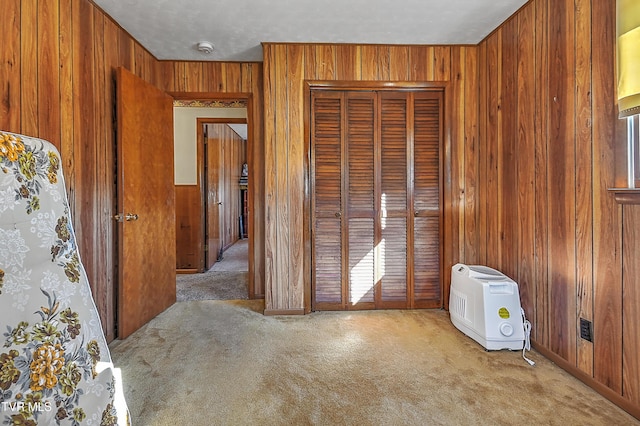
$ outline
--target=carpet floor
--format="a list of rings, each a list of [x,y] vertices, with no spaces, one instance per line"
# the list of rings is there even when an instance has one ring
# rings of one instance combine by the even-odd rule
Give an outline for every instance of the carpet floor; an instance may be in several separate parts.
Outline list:
[[[248,240],[244,239],[236,242],[223,253],[223,258],[215,263],[211,269],[205,273],[183,274],[178,274],[176,278],[176,296],[178,302],[198,300],[225,300],[248,299]]]
[[[110,346],[115,365],[122,370],[125,393],[134,426],[155,425],[531,425],[640,425],[638,421],[534,351],[527,353],[537,364],[532,367],[522,359],[521,352],[497,351],[489,352],[452,326],[447,312],[441,310],[330,312],[318,312],[299,317],[271,317],[262,315],[263,302],[258,300],[215,301],[201,300],[175,304],[125,340],[112,342]]]

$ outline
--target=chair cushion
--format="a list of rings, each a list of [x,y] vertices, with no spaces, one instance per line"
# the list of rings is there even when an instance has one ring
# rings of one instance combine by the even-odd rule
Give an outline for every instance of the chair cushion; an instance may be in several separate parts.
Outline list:
[[[0,131],[0,334],[0,406],[0,423],[27,425],[128,424],[128,414],[121,393],[122,385],[117,381],[118,371],[114,368],[98,314],[76,243],[64,181],[59,153],[53,145],[44,140]]]

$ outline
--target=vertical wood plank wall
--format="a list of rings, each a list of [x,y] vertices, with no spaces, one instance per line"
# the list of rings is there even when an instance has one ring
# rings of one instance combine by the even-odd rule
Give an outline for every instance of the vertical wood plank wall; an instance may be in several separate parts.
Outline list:
[[[88,0],[7,0],[2,2],[4,29],[0,33],[0,130],[31,135],[49,140],[60,150],[78,244],[105,332],[109,341],[115,337],[115,227],[111,218],[115,211],[115,140],[114,119],[115,91],[114,70],[122,65],[143,79],[165,90],[178,91],[237,92],[252,93],[256,158],[261,160],[262,116],[262,63],[195,63],[159,61]],[[255,179],[253,225],[258,239],[262,228],[260,179]],[[261,243],[256,243],[258,254],[254,258],[256,294],[262,294]],[[258,161],[253,166],[255,175],[260,176],[262,162]]]
[[[480,172],[459,177],[466,184],[465,193],[472,191],[480,196],[474,212],[466,212],[463,232],[466,240],[478,247],[475,252],[466,249],[462,258],[468,263],[486,263],[503,271],[519,282],[522,303],[533,326],[532,336],[537,348],[636,416],[640,416],[639,318],[638,235],[636,230],[640,225],[637,207],[618,205],[608,190],[618,184],[625,171],[618,170],[620,151],[624,152],[624,123],[617,119],[614,65],[615,27],[615,0],[536,0],[530,2],[479,45],[479,146],[476,153],[466,151]],[[580,338],[579,318],[593,321],[594,343]]]
[[[522,303],[533,326],[532,337],[538,349],[635,416],[640,418],[640,369],[639,364],[640,284],[637,262],[639,216],[637,207],[618,205],[607,189],[620,184],[620,147],[624,147],[624,123],[617,119],[614,68],[615,24],[615,0],[532,0],[477,46],[392,46],[264,43],[265,131],[266,311],[296,313],[304,310],[306,277],[302,264],[298,260],[304,251],[304,230],[298,218],[305,201],[304,103],[303,80],[447,81],[451,112],[446,129],[450,137],[450,148],[447,152],[450,182],[446,190],[445,271],[457,261],[486,264],[504,271],[519,282]],[[594,343],[579,338],[580,317],[593,322]]]

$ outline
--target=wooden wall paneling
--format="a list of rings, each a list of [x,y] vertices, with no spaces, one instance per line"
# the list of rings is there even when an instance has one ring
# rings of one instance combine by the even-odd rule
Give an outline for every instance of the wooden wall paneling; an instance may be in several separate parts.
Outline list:
[[[377,68],[377,72],[378,76],[377,80],[387,81],[391,80],[391,71],[390,54],[390,50],[391,46],[382,45],[380,46],[375,46],[375,53],[376,59],[375,64]]]
[[[362,80],[377,80],[381,79],[380,74],[378,68],[378,46],[367,45],[363,45],[360,47],[361,53],[361,76]]]
[[[519,182],[517,164],[518,108],[518,79],[518,38],[518,19],[510,19],[502,25],[501,37],[502,43],[501,49],[502,53],[501,67],[500,125],[501,138],[499,138],[500,146],[498,150],[499,160],[499,185],[501,189],[498,203],[500,211],[499,226],[501,252],[500,257],[501,271],[511,277],[516,278],[518,269],[517,264],[518,254],[517,250],[519,239],[518,231],[520,224],[518,205],[518,188]]]
[[[38,133],[51,142],[59,149],[60,145],[60,94],[59,37],[59,1],[38,1],[37,6],[37,55],[30,53],[31,56],[37,56],[37,83],[38,96],[37,100],[38,110]]]
[[[479,48],[475,47],[465,48],[465,76],[463,80],[464,86],[464,116],[463,161],[462,165],[463,171],[461,175],[464,194],[463,217],[463,227],[459,230],[462,238],[463,261],[468,264],[479,264],[479,223],[478,219],[479,211],[479,181],[480,177],[479,166],[480,153],[479,146],[480,141],[479,134],[479,111],[480,105],[478,76],[479,58]]]
[[[640,364],[637,359],[640,351],[640,335],[637,328],[640,323],[640,265],[637,257],[640,250],[640,234],[638,226],[640,222],[640,206],[623,206],[623,224],[624,228],[623,243],[623,291],[622,295],[623,305],[623,329],[622,340],[624,344],[623,348],[622,395],[637,407],[640,407]]]
[[[277,261],[275,266],[278,285],[278,305],[285,309],[289,309],[289,295],[291,283],[290,278],[290,224],[290,206],[288,202],[289,194],[288,176],[289,168],[286,164],[289,157],[289,142],[287,114],[290,107],[287,97],[287,89],[286,85],[288,70],[287,46],[280,45],[275,47],[276,55],[281,60],[276,60],[275,67],[276,80],[278,85],[275,91],[276,112],[274,126],[277,144],[276,142],[274,157],[278,165],[275,171],[276,175],[276,200],[275,219],[277,223],[276,255]]]
[[[3,31],[0,31],[0,61],[3,65],[0,69],[0,129],[16,133],[21,132],[21,37],[21,29],[22,17],[20,0],[8,0],[3,3]]]
[[[537,281],[535,277],[535,229],[536,225],[535,218],[535,136],[536,132],[535,115],[535,31],[535,9],[534,4],[530,3],[518,14],[517,43],[517,110],[516,165],[518,173],[517,200],[517,205],[519,221],[517,252],[517,264],[518,270],[514,278],[518,282],[521,304],[529,320],[535,318],[535,300]]]
[[[408,46],[408,81],[428,81],[427,70],[428,66],[433,64],[429,61],[428,50],[425,46]]]
[[[264,126],[263,119],[262,64],[243,64],[245,68],[250,70],[251,76],[250,86],[243,88],[243,92],[252,93],[250,123],[248,144],[246,149],[254,154],[248,158],[249,172],[251,177],[251,185],[249,193],[253,200],[249,214],[249,233],[254,237],[249,240],[249,251],[253,258],[249,265],[249,279],[253,284],[250,296],[255,297],[264,297],[265,288],[264,283],[264,261],[265,257],[264,248],[265,235],[264,212],[264,151],[263,130]]]
[[[114,238],[110,232],[112,225],[111,213],[113,200],[110,196],[115,174],[108,160],[114,161],[113,156],[107,154],[107,133],[112,121],[106,118],[114,109],[107,102],[108,98],[107,93],[111,87],[107,82],[105,71],[105,58],[104,54],[105,40],[104,26],[105,20],[104,14],[93,6],[92,11],[94,24],[93,51],[93,97],[95,101],[93,107],[94,125],[94,152],[95,186],[92,190],[95,204],[92,221],[93,225],[93,238],[91,250],[95,260],[94,280],[90,282],[94,294],[114,294],[107,289],[114,275],[107,272],[114,269],[104,269],[108,266],[113,267],[114,252],[110,251],[113,241],[107,237]],[[107,313],[114,314],[113,307],[109,305],[113,298],[101,297],[96,302],[99,307],[99,313],[103,324],[110,323]],[[112,263],[108,264],[108,258]]]
[[[191,92],[200,92],[204,91],[203,70],[203,64],[200,62],[194,62],[190,61],[184,63],[185,71],[185,81],[186,91]]]
[[[317,46],[312,44],[304,44],[305,54],[305,80],[318,80],[317,65]],[[355,65],[359,67],[359,63]]]
[[[242,79],[241,64],[236,62],[231,63],[227,62],[224,66],[226,77],[226,92],[238,93],[242,91]]]
[[[593,343],[579,337],[580,317],[593,321],[593,215],[592,188],[592,161],[593,157],[592,146],[592,129],[591,84],[592,78],[591,67],[592,63],[591,52],[592,41],[591,28],[591,0],[577,0],[575,9],[576,41],[575,73],[576,81],[576,183],[576,255],[577,267],[576,274],[577,296],[577,309],[575,321],[575,327],[577,331],[577,367],[591,376],[593,375]]]
[[[316,46],[316,75],[319,80],[335,80],[336,64],[336,45],[321,44]]]
[[[38,136],[38,99],[37,69],[38,55],[33,53],[38,51],[37,6],[38,0],[23,0],[20,5],[21,9],[20,40],[20,53],[21,59],[20,63],[21,93],[20,95],[21,99],[20,107],[21,111],[21,127],[20,132],[27,135]]]
[[[487,127],[485,144],[487,157],[485,173],[486,179],[486,190],[482,214],[486,216],[486,263],[490,266],[500,268],[499,260],[500,246],[498,235],[500,210],[498,208],[499,194],[498,181],[498,155],[500,132],[500,76],[501,72],[500,53],[501,36],[499,30],[491,35],[487,41],[487,113]]]
[[[137,43],[134,43],[133,49],[133,53],[134,61],[132,72],[137,76],[146,81],[150,80],[149,76],[149,72],[145,58],[146,50],[141,46]]]
[[[72,186],[75,181],[75,172],[73,152],[74,140],[74,104],[73,67],[74,52],[73,43],[72,2],[68,0],[66,1],[60,1],[59,18],[59,56],[60,72],[59,76],[60,82],[60,150],[62,165],[64,173],[66,189],[69,196],[69,202],[70,206],[75,206],[75,199],[74,194],[70,191]]]
[[[223,249],[226,250],[234,242],[235,216],[234,212],[233,179],[234,150],[229,135],[228,129],[225,125],[221,132],[222,136],[223,154],[223,182],[224,188],[223,211],[224,218],[223,241]]]
[[[116,224],[111,218],[115,213],[116,199],[115,180],[116,170],[115,147],[115,132],[113,124],[115,121],[113,104],[115,106],[115,70],[119,63],[119,50],[118,43],[120,29],[111,19],[104,19],[104,67],[103,71],[104,79],[104,94],[103,98],[105,119],[104,124],[105,143],[100,156],[102,159],[101,178],[104,191],[102,195],[100,212],[105,230],[102,239],[104,246],[102,257],[103,261],[102,266],[103,270],[102,274],[105,285],[102,291],[105,306],[103,314],[104,318],[103,323],[108,342],[116,337],[115,324],[113,320],[116,316],[116,300],[117,284],[114,272],[117,268],[115,259],[117,255],[116,240]]]
[[[185,62],[173,62],[173,90],[179,92],[188,92],[188,88],[186,84],[185,73],[185,69],[186,65]]]
[[[389,46],[389,79],[392,81],[408,81],[409,79],[410,64],[409,55],[409,46]]]
[[[549,242],[548,238],[549,220],[547,213],[547,204],[549,187],[547,178],[549,119],[549,106],[550,99],[549,90],[548,17],[549,0],[535,1],[535,64],[535,129],[535,185],[535,235],[536,259],[535,268],[536,294],[534,295],[535,311],[532,317],[532,338],[544,346],[549,346],[549,313],[548,284]]]
[[[360,50],[357,45],[343,44],[341,45],[337,45],[335,49],[336,53],[336,70],[335,74],[336,80],[351,81],[361,80],[361,65]],[[309,59],[305,59],[304,63],[309,63]]]
[[[222,81],[222,63],[210,61],[203,63],[203,75],[205,90],[209,92],[222,92],[224,85]]]
[[[98,281],[96,252],[93,248],[98,242],[95,224],[97,207],[96,203],[97,169],[96,165],[95,122],[94,107],[96,103],[94,91],[94,24],[93,5],[83,0],[77,0],[72,4],[73,20],[73,35],[74,57],[73,82],[75,103],[74,108],[74,144],[73,153],[75,166],[75,186],[71,189],[75,193],[74,218],[74,222],[79,248],[92,290],[96,291],[95,285]]]
[[[135,43],[128,34],[124,30],[120,28],[118,32],[118,45],[119,57],[118,64],[123,67],[129,70],[133,70],[135,61],[134,54],[134,47]]]
[[[158,61],[159,72],[161,75],[161,82],[158,87],[167,92],[174,92],[174,67],[172,61]]]
[[[464,258],[464,241],[461,241],[462,233],[455,231],[464,227],[464,216],[463,212],[464,200],[464,172],[462,168],[464,164],[464,142],[465,96],[464,87],[465,65],[465,48],[451,50],[450,67],[452,78],[448,87],[450,104],[444,103],[450,112],[444,116],[451,117],[455,120],[447,126],[449,134],[445,132],[441,154],[441,160],[443,168],[443,214],[443,263],[441,267],[444,272],[444,291],[442,295],[445,308],[448,308],[450,279],[452,266]]]
[[[200,259],[203,253],[201,229],[200,221],[202,209],[200,189],[200,185],[176,185],[175,189],[176,205],[176,269],[191,270],[200,270]]]
[[[450,46],[434,46],[434,70],[433,81],[449,81],[451,78],[451,61],[450,59],[452,50],[458,47],[454,48]]]
[[[424,46],[425,52],[425,57],[427,61],[425,65],[426,71],[426,81],[432,81],[437,80],[435,76],[436,76],[436,57],[435,52],[436,46]]]
[[[476,182],[477,186],[478,200],[476,217],[477,223],[477,261],[480,264],[487,264],[487,246],[486,242],[487,234],[487,222],[486,205],[488,194],[487,178],[488,174],[488,153],[487,144],[489,131],[488,127],[489,107],[489,85],[484,82],[490,82],[489,75],[489,40],[482,42],[478,49],[478,79],[479,83],[478,96],[478,117],[479,121],[478,136],[478,145],[477,149],[478,157],[478,177]]]
[[[290,290],[288,302],[290,306],[300,307],[304,305],[305,290],[304,263],[304,229],[305,175],[304,159],[306,154],[304,140],[304,126],[299,125],[289,128],[288,164],[289,216],[289,270]],[[304,90],[301,83],[304,78],[304,46],[293,44],[287,48],[287,72],[289,77],[287,85],[288,121],[295,123],[303,123]]]
[[[149,71],[149,77],[148,81],[155,86],[159,88],[163,89],[164,83],[164,69],[160,62],[148,51],[145,48],[145,56],[146,66]]]
[[[576,359],[576,341],[575,318],[576,311],[575,264],[575,125],[575,79],[573,73],[575,53],[574,22],[574,0],[563,0],[554,3],[554,10],[549,19],[550,86],[549,159],[549,185],[550,253],[549,263],[550,293],[550,308],[554,316],[550,324],[550,349],[557,354],[573,364]]]
[[[594,43],[592,54],[593,96],[592,101],[598,112],[593,119],[593,148],[594,158],[598,160],[593,162],[593,179],[594,227],[593,231],[594,279],[594,378],[618,393],[622,393],[622,380],[621,376],[623,351],[622,294],[623,294],[622,277],[621,240],[622,236],[621,209],[606,190],[615,184],[615,155],[616,145],[625,146],[616,131],[618,124],[615,96],[615,67],[614,56],[615,34],[615,8],[612,2],[602,2],[592,1],[592,34],[597,36],[598,43]]]
[[[280,280],[277,274],[276,263],[278,254],[276,245],[277,239],[277,221],[276,210],[277,202],[276,181],[275,177],[277,168],[275,153],[276,149],[275,118],[277,107],[273,91],[277,89],[277,83],[275,66],[277,58],[275,45],[269,44],[263,44],[264,74],[264,83],[265,103],[264,108],[265,132],[264,136],[265,192],[265,306],[265,312],[280,306],[274,295],[279,292],[278,284]]]

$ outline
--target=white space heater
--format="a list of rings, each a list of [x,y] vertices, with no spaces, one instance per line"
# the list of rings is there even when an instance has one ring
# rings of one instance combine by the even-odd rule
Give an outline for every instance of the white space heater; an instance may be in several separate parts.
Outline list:
[[[502,273],[494,269],[484,266],[457,264],[452,267],[450,299],[449,307],[451,320],[455,327],[479,343],[487,350],[523,350],[524,357],[525,339],[525,323],[524,312],[521,308],[518,287],[514,281]]]

